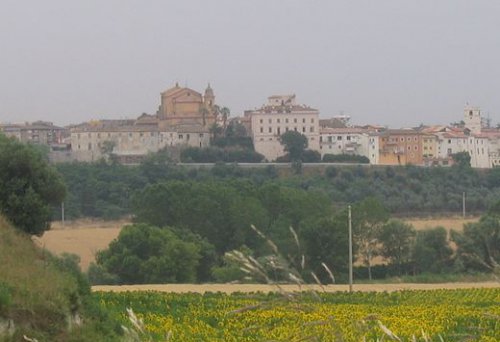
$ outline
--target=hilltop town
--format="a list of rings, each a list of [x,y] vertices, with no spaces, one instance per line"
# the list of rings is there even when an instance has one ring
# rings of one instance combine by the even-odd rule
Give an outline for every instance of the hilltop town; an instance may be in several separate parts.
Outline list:
[[[164,150],[169,151],[175,161],[179,159],[180,151],[189,148],[204,149],[210,147],[218,136],[226,136],[230,130],[232,135],[251,141],[250,146],[260,155],[263,162],[283,161],[284,149],[280,139],[281,135],[289,131],[299,132],[307,138],[308,149],[317,152],[317,162],[340,160],[331,157],[342,155],[349,161],[351,156],[357,156],[374,165],[450,166],[454,161],[453,156],[459,153],[467,153],[470,157],[470,165],[475,168],[490,168],[500,165],[500,129],[491,127],[488,121],[483,118],[478,107],[466,106],[459,122],[448,125],[422,125],[410,128],[390,128],[374,124],[350,125],[350,116],[342,115],[320,119],[320,111],[308,105],[299,103],[295,94],[269,96],[266,104],[251,110],[247,110],[240,116],[231,117],[229,109],[217,104],[214,90],[209,84],[203,93],[176,84],[161,93],[159,107],[155,114],[143,114],[134,119],[122,119],[118,120],[102,119],[61,127],[45,121],[18,124],[0,123],[0,130],[7,136],[14,137],[23,142],[49,146],[52,163],[73,161],[92,162],[111,155],[118,161],[125,164],[140,162],[147,154]]]

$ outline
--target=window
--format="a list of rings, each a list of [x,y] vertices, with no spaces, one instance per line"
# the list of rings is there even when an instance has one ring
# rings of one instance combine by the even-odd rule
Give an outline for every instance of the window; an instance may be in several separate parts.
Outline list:
[[[203,132],[202,134],[201,132],[199,135],[200,138],[203,138],[204,136]]]
[[[297,127],[294,127],[294,131],[298,132],[297,131]]]
[[[411,150],[411,146],[407,146],[407,149],[410,150]]]
[[[414,140],[415,142],[419,140],[418,139],[415,135]]]
[[[190,134],[186,134],[186,140],[189,140],[190,138]]]
[[[314,126],[311,126],[310,128],[310,132],[314,132]]]
[[[448,139],[448,144],[451,144],[451,139]]]
[[[263,119],[261,119],[259,120],[261,124],[263,123]]]
[[[278,127],[277,130],[277,134],[280,135],[281,134],[280,131],[280,127]]]
[[[332,142],[332,136],[329,136],[328,138],[328,142]]]
[[[183,139],[183,135],[181,134],[179,134],[178,137],[179,139]]]
[[[400,140],[402,142],[404,142],[404,137],[401,137]],[[396,139],[396,141],[397,141],[397,140]]]
[[[269,133],[272,133],[272,127],[269,127],[268,130]]]
[[[304,117],[302,121],[304,124],[306,121],[306,119]]]
[[[285,127],[285,131],[288,132],[289,130],[289,128],[287,127]]]
[[[337,140],[340,141],[342,140],[342,136],[337,136]]]
[[[418,146],[416,144],[414,147],[415,152],[416,151],[418,150]]]
[[[98,132],[97,137],[100,138],[101,136],[100,132],[99,134]]]
[[[143,137],[143,133],[141,131],[140,136],[141,137]]]
[[[346,139],[348,141],[352,140],[351,139],[351,136],[347,136]]]
[[[277,122],[278,123],[280,123],[280,119],[278,117]]]
[[[306,128],[304,125],[302,128],[302,132],[305,133],[306,132]]]
[[[407,141],[410,142],[411,141],[411,137],[407,137]]]
[[[263,127],[260,127],[260,133],[263,133]]]
[[[272,119],[270,119],[268,121],[270,125],[272,123]]]
[[[314,123],[314,118],[311,118],[311,123]]]
[[[285,123],[289,123],[289,119],[287,117],[285,120]]]
[[[91,150],[92,146],[90,142],[88,145],[88,150]]]
[[[297,118],[294,118],[294,123],[297,123]]]

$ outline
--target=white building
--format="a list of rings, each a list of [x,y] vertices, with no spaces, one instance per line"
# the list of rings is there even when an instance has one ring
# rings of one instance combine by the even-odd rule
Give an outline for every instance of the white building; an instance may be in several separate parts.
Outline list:
[[[449,157],[453,154],[461,152],[468,152],[471,158],[471,166],[475,168],[490,168],[489,151],[489,140],[487,136],[480,134],[467,134],[463,132],[451,131],[437,132],[438,142],[438,157],[443,159]]]
[[[308,106],[297,104],[295,100],[295,95],[277,95],[268,97],[268,103],[259,109],[246,111],[244,116],[250,118],[251,134],[256,152],[261,153],[268,161],[272,161],[285,154],[279,138],[284,133],[288,131],[296,131],[301,133],[307,137],[308,143],[308,149],[314,150],[320,152],[319,135],[319,111]]]
[[[344,128],[320,128],[320,149],[322,157],[326,154],[340,154],[359,155],[369,157],[369,132],[371,131],[361,128],[348,127]]]

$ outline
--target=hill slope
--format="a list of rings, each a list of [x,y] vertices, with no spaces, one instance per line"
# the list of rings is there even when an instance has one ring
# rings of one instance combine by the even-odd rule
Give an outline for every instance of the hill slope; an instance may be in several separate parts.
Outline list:
[[[95,312],[92,315],[104,315],[96,319],[90,315],[85,315],[91,308],[92,304],[89,287],[85,279],[78,270],[74,261],[70,258],[56,258],[49,253],[35,246],[29,237],[15,230],[0,216],[0,341],[15,341],[22,340],[23,335],[43,341],[47,340],[56,341],[87,341],[104,334],[108,336],[107,329],[103,325],[108,321],[103,313]],[[83,315],[85,326],[79,324]],[[113,340],[112,333],[105,340]]]

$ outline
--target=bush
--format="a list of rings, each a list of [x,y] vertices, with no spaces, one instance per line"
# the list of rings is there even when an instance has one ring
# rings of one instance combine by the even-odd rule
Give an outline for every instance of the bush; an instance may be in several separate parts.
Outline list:
[[[10,305],[12,300],[11,293],[11,287],[7,284],[3,282],[0,281],[0,316],[6,313]]]
[[[205,163],[228,162],[236,162],[259,163],[264,159],[264,156],[248,148],[234,147],[224,147],[226,148],[214,147],[201,148],[195,147],[188,147],[181,151],[181,161],[187,163]]]
[[[201,257],[200,252],[200,246],[196,243],[184,241],[169,228],[161,228],[144,224],[139,224],[124,227],[116,240],[112,242],[107,250],[101,251],[97,254],[97,262],[107,273],[116,275],[122,284],[148,283],[188,283],[196,281],[196,271]]]
[[[323,162],[332,163],[356,163],[369,164],[369,159],[365,156],[358,155],[338,154],[325,154],[323,157]]]

